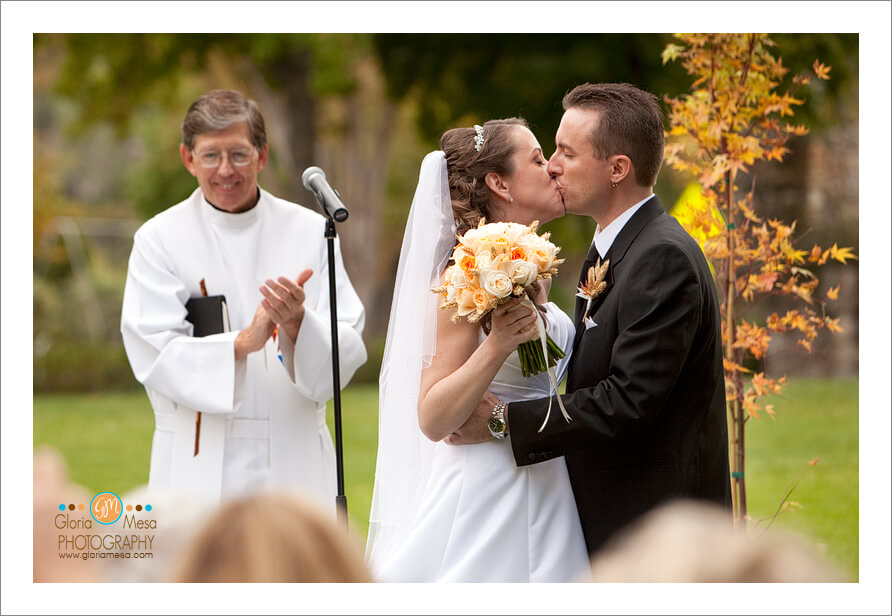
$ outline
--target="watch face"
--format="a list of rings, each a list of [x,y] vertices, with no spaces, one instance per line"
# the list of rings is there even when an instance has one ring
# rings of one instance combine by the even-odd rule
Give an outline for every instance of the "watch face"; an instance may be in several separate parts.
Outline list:
[[[490,431],[494,434],[499,434],[504,432],[505,426],[504,421],[496,417],[491,417],[488,424]]]

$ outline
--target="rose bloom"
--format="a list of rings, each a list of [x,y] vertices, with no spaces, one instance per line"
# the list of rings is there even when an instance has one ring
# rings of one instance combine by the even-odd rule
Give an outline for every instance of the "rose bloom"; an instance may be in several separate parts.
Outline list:
[[[485,270],[496,270],[504,263],[510,260],[508,255],[506,253],[498,254],[493,254],[493,249],[487,249],[476,255],[476,267],[475,269],[478,273]]]
[[[504,264],[510,262],[510,257],[507,253],[503,253],[497,255],[493,258],[489,269],[501,269]]]
[[[483,248],[474,255],[475,261],[475,270],[479,271],[482,270],[491,269],[493,258],[491,250],[487,248]]]
[[[528,234],[523,236],[515,243],[515,247],[521,249],[528,255],[538,247],[540,246],[540,238],[534,234]]]
[[[463,288],[469,285],[469,281],[467,275],[462,269],[454,265],[447,270],[446,283],[457,288]]]
[[[555,252],[553,248],[545,247],[541,248],[537,248],[530,257],[532,262],[542,271],[547,271],[553,266],[555,259]]]
[[[483,289],[479,288],[473,291],[473,300],[477,313],[481,315],[491,308],[492,301],[490,295]]]
[[[467,249],[475,254],[477,254],[483,251],[491,249],[493,237],[482,234],[478,234],[471,243],[460,242]]]
[[[466,256],[474,256],[474,252],[469,250],[465,247],[460,244],[453,249],[452,259],[454,263],[459,264],[462,258]]]
[[[492,242],[493,246],[498,254],[504,254],[510,251],[511,244],[507,238],[503,236],[493,238]]]
[[[524,225],[516,223],[509,223],[507,228],[505,234],[511,244],[516,244],[522,236],[534,234],[530,230],[530,228]]]
[[[500,270],[487,270],[480,273],[480,277],[482,288],[490,294],[500,299],[508,296],[512,291],[514,286],[510,277],[504,272]]]
[[[465,273],[460,267],[454,265],[447,268],[444,277],[444,282],[446,289],[443,295],[447,302],[451,303],[456,301],[457,295],[459,290],[467,287],[469,284],[468,278]]]
[[[516,259],[503,264],[500,268],[515,285],[525,287],[533,283],[538,278],[539,268],[534,264],[520,259]]]
[[[550,269],[553,265],[557,251],[556,247],[550,242],[538,236],[533,235],[521,239],[520,243],[520,247],[524,249],[526,253],[526,260],[531,262],[538,266],[541,272]]]
[[[478,228],[481,232],[482,236],[491,238],[502,237],[506,238],[511,244],[516,243],[519,238],[526,234],[531,233],[528,227],[519,223],[501,222],[487,224],[482,227]]]
[[[493,238],[500,235],[503,235],[507,227],[507,223],[499,222],[495,222],[493,223],[488,223],[481,227],[478,227],[479,237]]]
[[[463,236],[459,237],[460,246],[472,253],[478,248],[480,236],[482,235],[478,229],[469,229]]]
[[[467,274],[473,271],[477,266],[476,258],[472,255],[465,254],[458,260],[456,262],[463,271]]]
[[[476,310],[475,297],[475,291],[470,288],[464,288],[457,291],[457,312],[458,316],[465,316],[472,313]]]

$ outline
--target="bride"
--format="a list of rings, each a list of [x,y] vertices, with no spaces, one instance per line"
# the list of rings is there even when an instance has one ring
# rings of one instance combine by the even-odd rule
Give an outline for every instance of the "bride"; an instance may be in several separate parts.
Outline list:
[[[588,567],[587,553],[563,457],[518,469],[507,437],[473,445],[448,446],[449,435],[464,423],[488,389],[506,403],[550,395],[547,372],[523,378],[515,348],[536,335],[536,315],[515,299],[495,309],[485,324],[451,320],[451,311],[438,310],[439,296],[429,290],[438,285],[459,234],[477,226],[479,219],[530,224],[536,219],[543,223],[565,214],[561,196],[547,170],[541,147],[522,118],[487,121],[483,127],[450,129],[441,137],[440,149],[425,156],[403,239],[380,379],[378,459],[366,555],[379,581],[464,582],[570,582]],[[557,366],[560,376],[566,370],[575,330],[570,318],[546,300],[550,281],[539,281],[526,290],[545,315],[548,333],[567,355]]]

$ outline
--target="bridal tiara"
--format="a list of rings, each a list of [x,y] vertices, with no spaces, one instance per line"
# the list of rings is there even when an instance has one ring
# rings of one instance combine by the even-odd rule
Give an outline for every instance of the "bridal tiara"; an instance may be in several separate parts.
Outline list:
[[[479,152],[481,150],[485,140],[483,136],[483,126],[477,125],[475,123],[474,127],[476,134],[474,138],[475,146],[475,150]]]

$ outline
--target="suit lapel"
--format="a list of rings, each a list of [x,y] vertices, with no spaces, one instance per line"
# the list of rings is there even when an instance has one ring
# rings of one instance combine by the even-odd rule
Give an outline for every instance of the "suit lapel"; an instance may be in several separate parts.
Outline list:
[[[651,199],[644,203],[626,224],[617,236],[608,252],[608,256],[611,260],[610,270],[620,263],[631,245],[640,232],[653,220],[665,212],[658,198],[654,195]]]
[[[589,310],[589,316],[594,314],[614,285],[614,269],[622,260],[634,240],[646,225],[665,212],[657,196],[653,196],[638,209],[625,225],[615,239],[607,253],[604,260],[610,260],[605,278],[606,286],[603,292],[594,299]],[[574,322],[576,327],[576,343],[585,330],[585,325],[582,320],[587,300],[577,297]],[[598,252],[593,242],[583,266],[579,283],[582,284],[586,279],[589,268],[595,266],[598,261]]]

